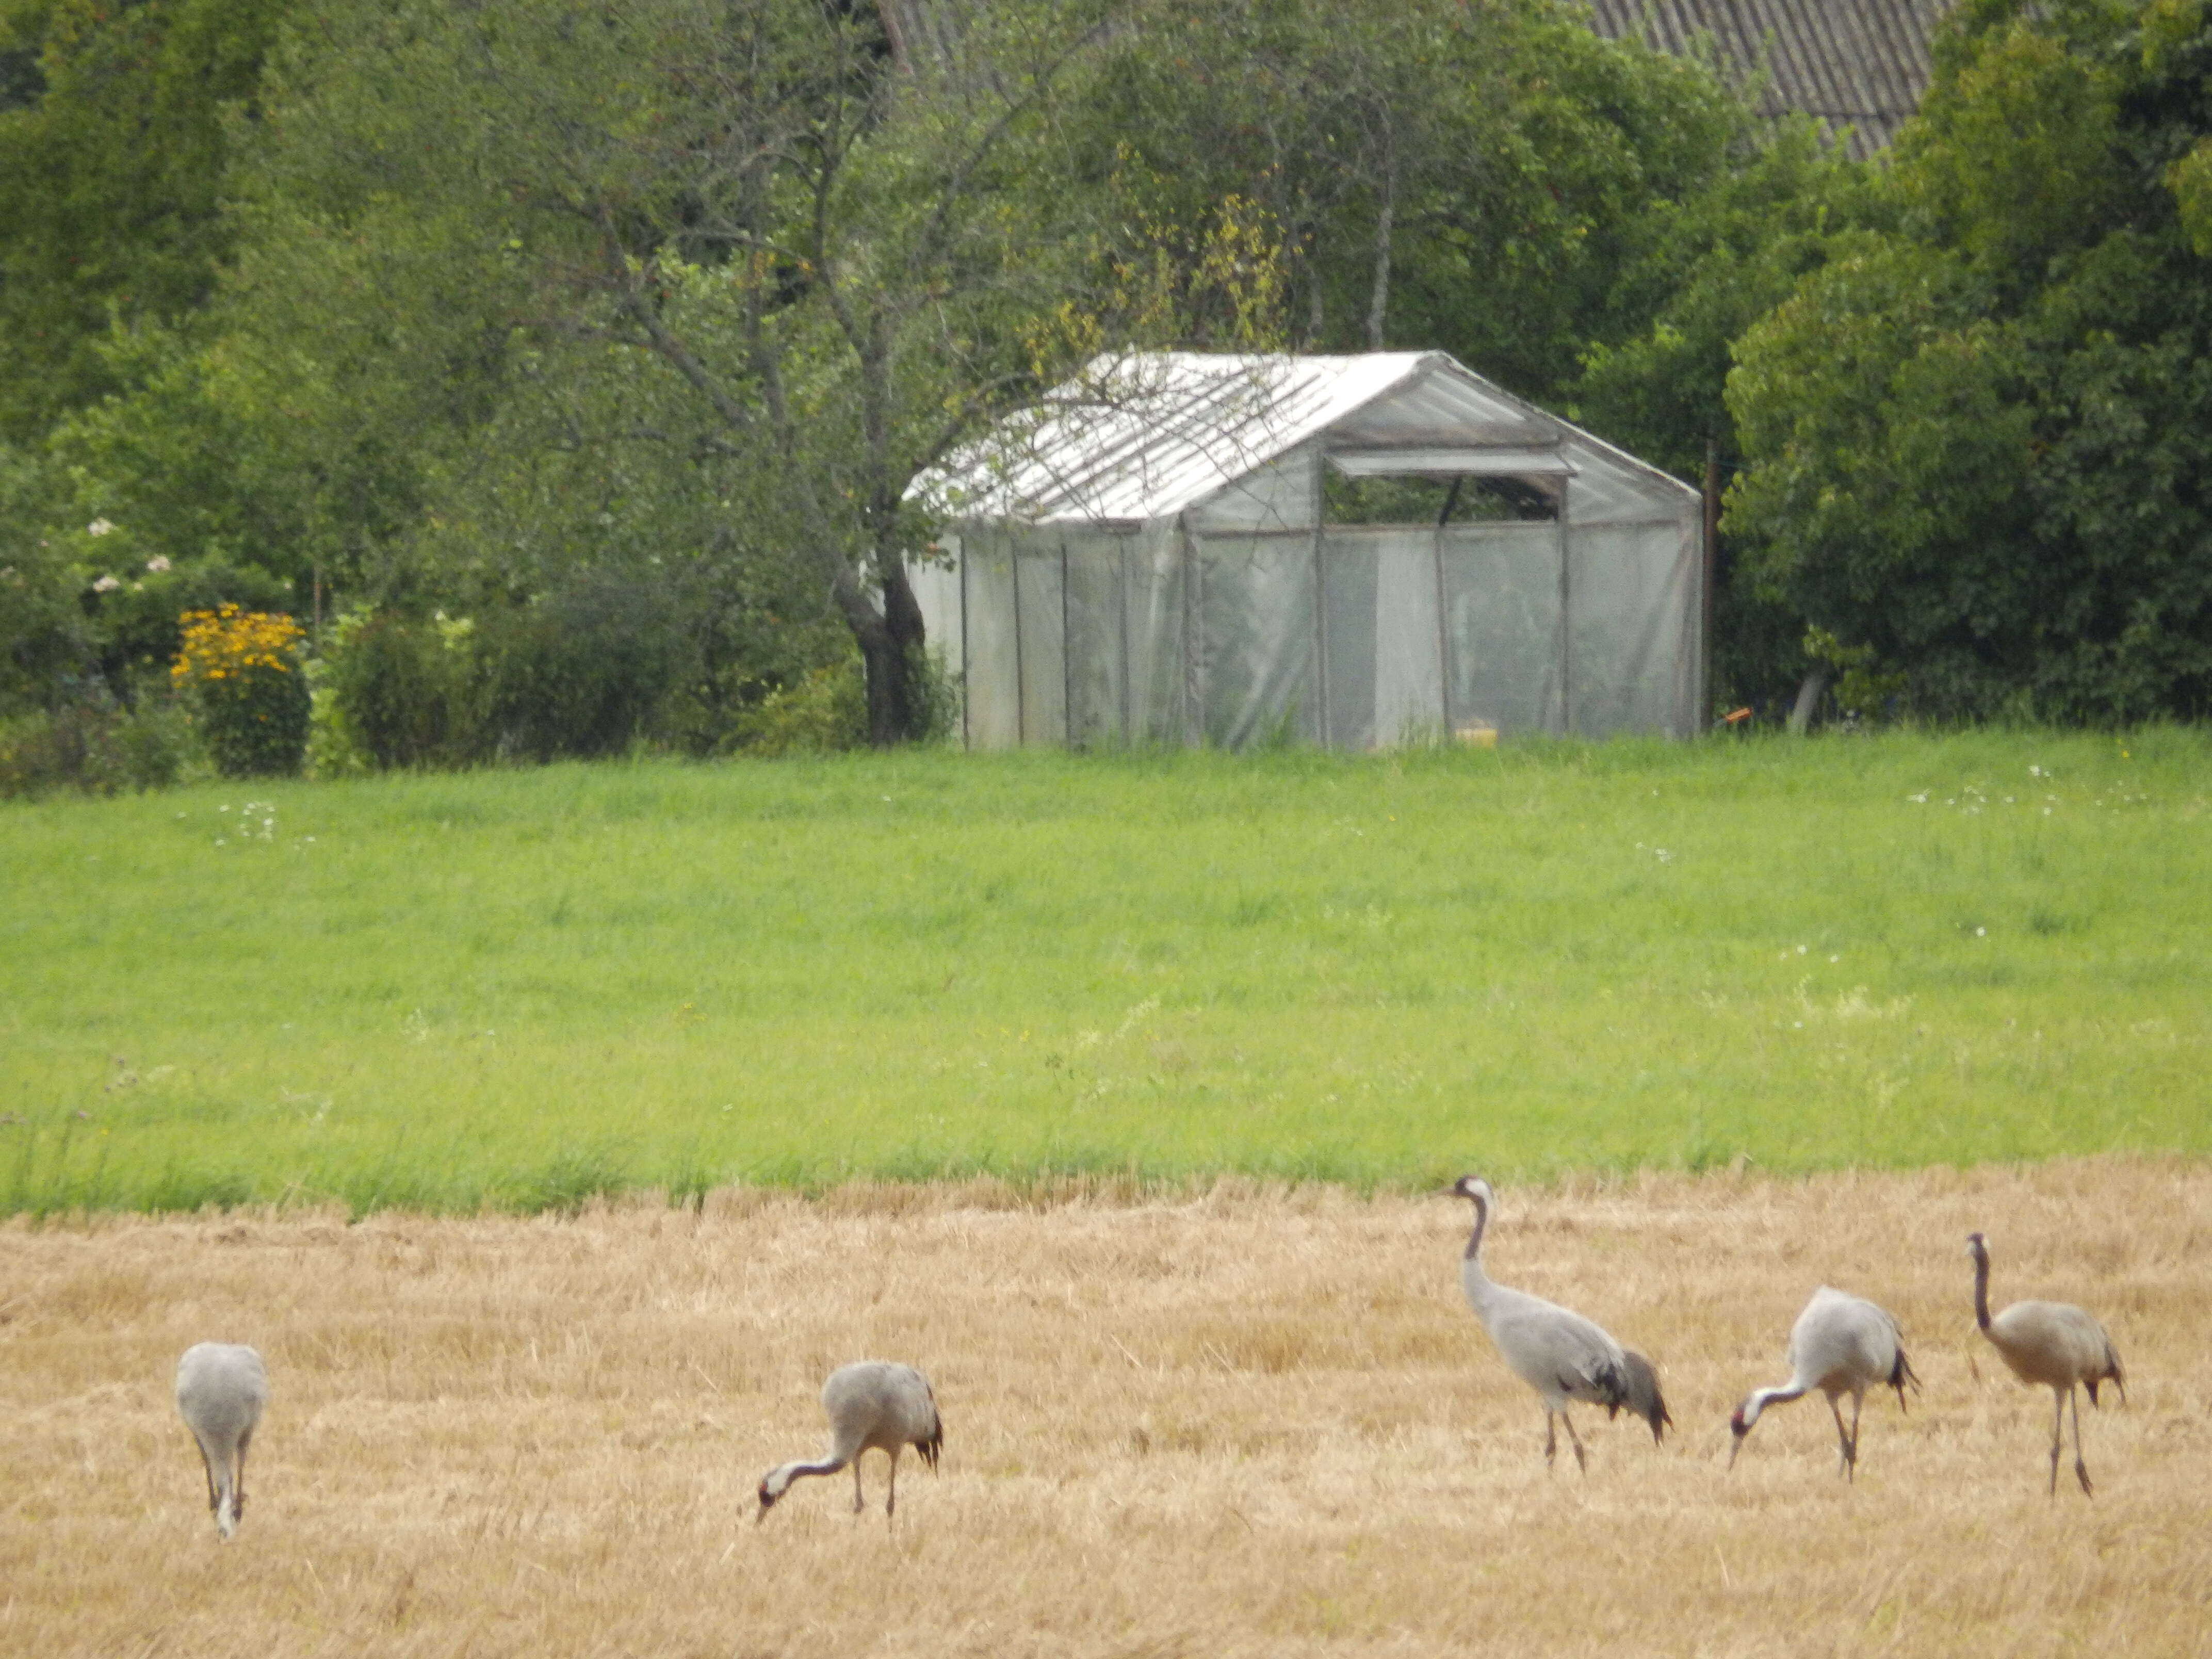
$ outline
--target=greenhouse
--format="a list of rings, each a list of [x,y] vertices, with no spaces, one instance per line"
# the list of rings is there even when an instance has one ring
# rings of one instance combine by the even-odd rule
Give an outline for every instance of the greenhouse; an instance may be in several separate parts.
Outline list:
[[[1103,365],[916,484],[945,520],[939,543],[909,568],[932,647],[961,690],[960,732],[968,746],[1313,744],[1357,750],[1450,738],[1484,744],[1506,733],[1689,735],[1698,728],[1705,573],[1701,496],[1686,484],[1488,383],[1441,352],[1299,357],[1160,353]]]

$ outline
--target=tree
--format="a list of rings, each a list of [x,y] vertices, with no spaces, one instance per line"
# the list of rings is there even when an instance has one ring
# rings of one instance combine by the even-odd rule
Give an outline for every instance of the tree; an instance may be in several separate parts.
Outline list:
[[[1584,21],[1547,0],[1419,0],[1382,9],[1324,0],[1273,0],[1231,9],[1155,0],[1099,79],[1097,118],[1118,137],[1143,198],[1162,219],[1190,224],[1231,192],[1255,200],[1281,228],[1296,297],[1289,311],[1296,344],[1310,350],[1371,349],[1410,343],[1449,350],[1511,389],[1547,403],[1565,397],[1592,341],[1616,343],[1644,329],[1666,291],[1652,258],[1683,204],[1752,153],[1744,100],[1698,64],[1595,35]]]
[[[171,323],[194,310],[210,290],[228,240],[218,198],[228,149],[226,112],[251,102],[263,58],[287,0],[0,0],[0,436],[24,445],[38,439],[58,416],[121,386],[100,349],[112,316]]]
[[[638,383],[670,453],[741,476],[749,536],[779,550],[835,604],[866,663],[871,735],[887,743],[917,730],[925,714],[914,678],[922,628],[902,560],[927,533],[904,497],[915,476],[1038,387],[1036,322],[1097,275],[1096,196],[1054,185],[1073,170],[1057,122],[1064,91],[1102,37],[1095,9],[1048,0],[979,13],[938,53],[896,68],[876,13],[787,0],[627,0],[518,8],[472,3],[311,7],[271,70],[267,115],[244,183],[251,240],[239,259],[237,374],[264,407],[300,410],[331,526],[345,523],[344,483],[380,474],[380,434],[470,429],[510,393],[527,397],[523,353],[543,385]],[[593,393],[568,404],[611,414],[639,398]],[[427,310],[412,300],[427,286],[448,289],[452,303]],[[448,458],[407,480],[427,504],[428,475],[454,468]],[[420,418],[442,386],[462,404]]]
[[[2185,161],[2212,130],[2212,29],[2195,7],[2157,0],[2135,6],[1976,4],[1960,11],[1922,114],[1900,137],[1889,191],[1896,228],[1853,232],[1740,343],[1727,393],[1749,458],[1728,511],[1758,582],[1850,652],[1899,677],[1911,706],[1938,716],[2122,721],[2212,709],[2212,535],[2203,481],[2212,471],[2212,273],[2191,243]]]

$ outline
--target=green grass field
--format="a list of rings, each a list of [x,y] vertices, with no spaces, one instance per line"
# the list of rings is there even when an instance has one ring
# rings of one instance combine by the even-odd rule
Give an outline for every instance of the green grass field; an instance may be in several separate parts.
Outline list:
[[[702,767],[656,763],[193,791],[0,807],[0,1212],[286,1199],[454,1209],[563,1205],[605,1189],[962,1174],[1123,1173],[1169,1181],[1218,1171],[1412,1184],[1477,1164],[1498,1177],[1747,1159],[1770,1170],[2022,1158],[2117,1148],[2212,1151],[2212,738],[2163,729],[2128,736],[1989,734],[1529,748],[1373,757],[917,754]]]

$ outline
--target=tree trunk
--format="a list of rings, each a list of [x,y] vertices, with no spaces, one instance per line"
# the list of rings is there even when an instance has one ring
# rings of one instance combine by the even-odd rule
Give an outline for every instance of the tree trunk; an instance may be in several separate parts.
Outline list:
[[[926,642],[924,621],[902,562],[893,557],[884,562],[880,609],[853,579],[844,578],[838,582],[836,598],[862,655],[866,690],[867,737],[871,746],[887,747],[926,737],[927,712],[915,672]]]
[[[1384,347],[1395,212],[1395,153],[1387,124],[1384,131],[1384,168],[1381,185],[1382,197],[1375,231],[1370,301],[1364,327],[1365,345],[1370,351],[1381,352]]]
[[[1787,732],[1793,735],[1802,735],[1808,732],[1831,680],[1831,671],[1823,665],[1812,670],[1802,684],[1795,705],[1787,722]]]

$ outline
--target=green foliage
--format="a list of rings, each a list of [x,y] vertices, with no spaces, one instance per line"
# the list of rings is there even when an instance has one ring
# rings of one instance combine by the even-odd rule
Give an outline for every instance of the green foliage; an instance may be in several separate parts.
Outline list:
[[[173,319],[191,312],[209,289],[228,237],[218,201],[228,151],[226,113],[252,96],[264,51],[286,8],[286,0],[7,0],[0,7],[0,439],[33,441],[62,413],[83,407],[122,385],[98,348],[113,318]]]
[[[359,612],[340,621],[326,646],[323,678],[330,699],[325,724],[337,734],[326,744],[342,756],[356,750],[379,769],[459,768],[488,759],[479,665],[471,623],[420,620],[396,613]]]
[[[1397,344],[1443,348],[1526,396],[1556,400],[1592,340],[1613,342],[1645,328],[1658,297],[1649,258],[1680,204],[1724,174],[1749,144],[1746,106],[1698,64],[1596,36],[1583,20],[1551,4],[1494,0],[1471,5],[1433,0],[1378,9],[1308,0],[1227,8],[1170,3],[1145,8],[1143,27],[1126,31],[1097,82],[1091,115],[1109,134],[1139,207],[1164,224],[1199,225],[1228,196],[1249,196],[1279,226],[1294,267],[1288,319],[1296,343],[1316,351]]]
[[[188,715],[172,702],[151,702],[129,710],[88,701],[78,701],[46,710],[0,718],[0,798],[37,795],[63,788],[98,795],[170,787],[204,762]]]
[[[117,330],[92,345],[115,380],[131,389],[60,419],[45,440],[50,470],[67,488],[64,523],[73,527],[101,521],[113,527],[101,544],[79,544],[87,568],[121,574],[162,559],[179,570],[203,565],[225,569],[253,568],[289,584],[303,612],[312,601],[315,558],[303,468],[283,423],[259,422],[240,398],[221,349],[203,347],[185,333],[145,324]],[[295,606],[256,591],[249,602]],[[210,599],[247,599],[228,592]]]
[[[767,758],[854,749],[866,744],[866,687],[856,658],[812,669],[793,685],[772,691],[738,718],[732,732],[732,746],[736,752]]]
[[[2009,716],[2112,723],[2212,711],[2212,562],[2200,485],[2212,457],[2212,282],[2168,184],[2174,164],[2212,131],[2212,30],[2193,8],[2159,5],[1967,6],[1958,15],[1921,118],[1902,135],[1887,185],[1894,222],[1832,239],[1825,264],[1741,341],[1728,394],[1751,465],[1732,493],[1728,520],[1759,589],[1904,681],[1910,707],[1942,718]]]
[[[42,532],[53,505],[52,474],[31,458],[0,442],[0,717],[53,708],[77,695],[92,668],[97,640],[78,600],[84,583],[66,547],[56,548],[53,537]]]
[[[477,647],[485,676],[488,719],[501,757],[541,762],[560,757],[591,758],[620,754],[650,734],[661,709],[692,667],[679,596],[650,568],[585,568],[532,605],[488,611],[478,618]]]
[[[1747,1158],[1771,1171],[2045,1158],[2119,1148],[2212,1153],[2202,943],[2212,928],[2212,738],[2162,727],[2113,738],[2025,731],[1697,744],[1536,744],[1406,754],[854,754],[706,765],[629,762],[253,787],[252,815],[232,784],[94,803],[59,796],[0,809],[0,1007],[8,1011],[0,1210],[295,1199],[453,1209],[567,1204],[614,1186],[826,1183],[864,1175],[1110,1170],[1164,1182],[1227,1171],[1418,1187],[1474,1160],[1514,1178]]]

